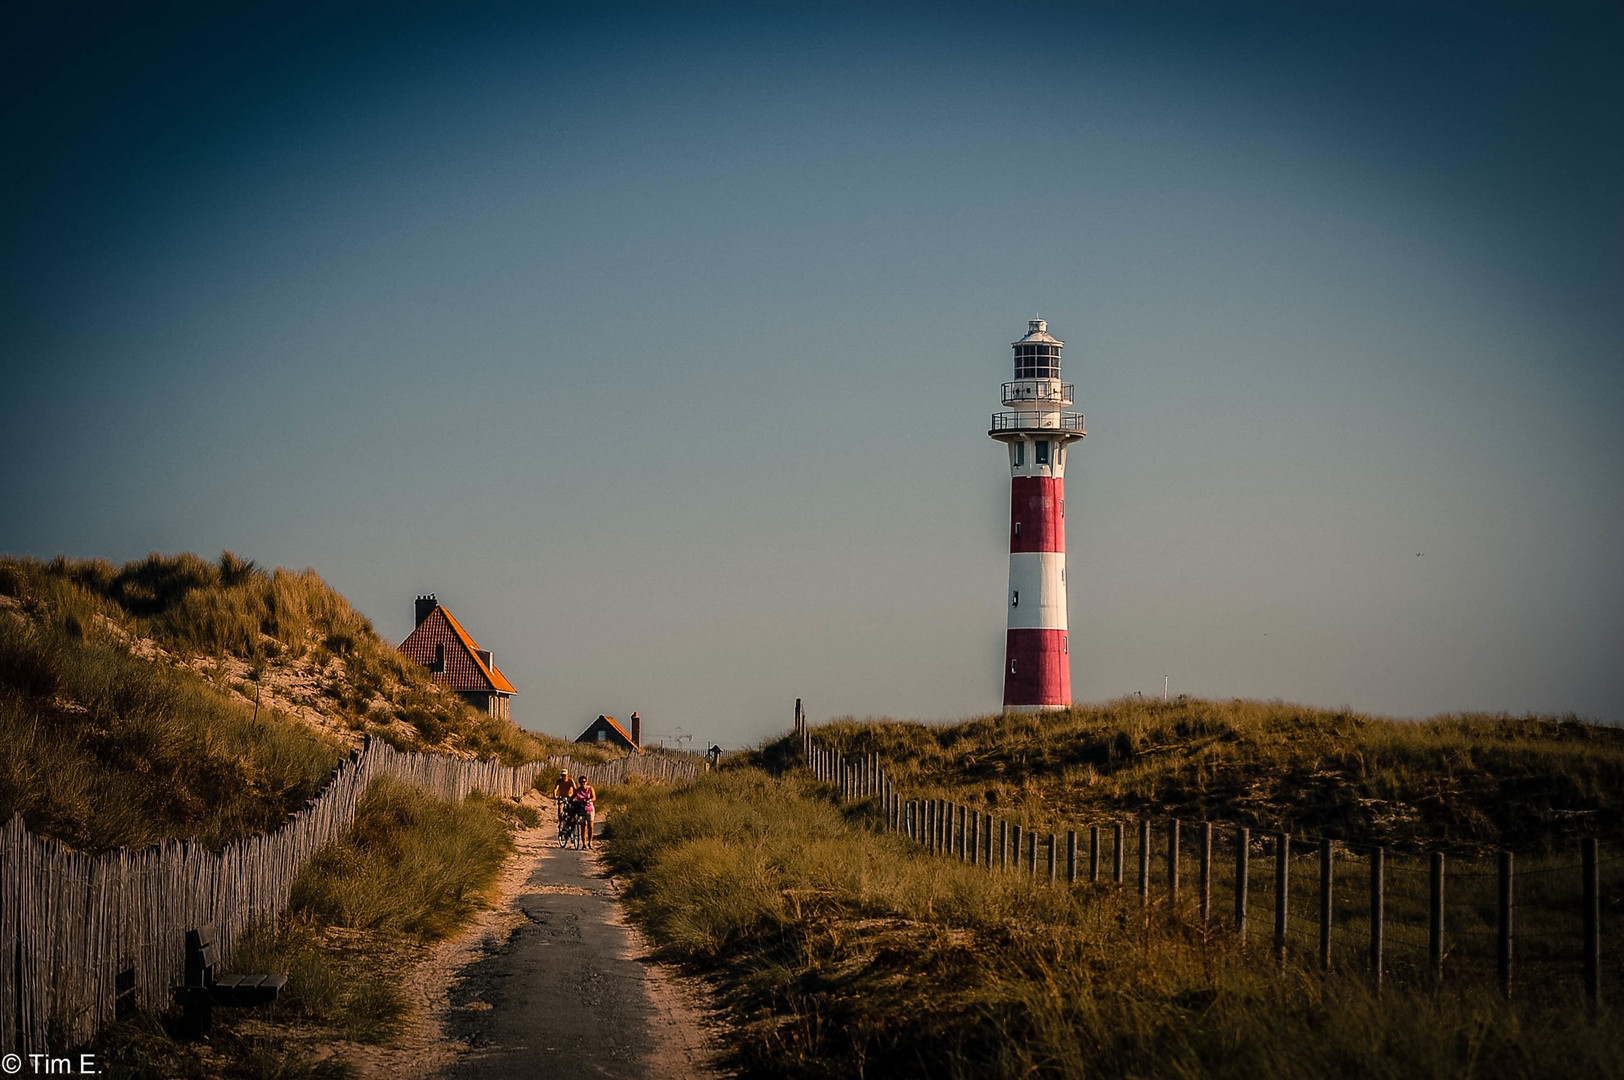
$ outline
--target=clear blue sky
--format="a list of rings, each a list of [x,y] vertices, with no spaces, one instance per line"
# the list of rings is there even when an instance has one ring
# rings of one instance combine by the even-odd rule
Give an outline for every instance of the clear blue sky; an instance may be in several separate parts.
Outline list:
[[[0,45],[0,456],[0,551],[114,558],[186,549],[318,570],[396,641],[409,631],[414,594],[435,591],[517,682],[522,723],[571,735],[598,713],[643,712],[652,735],[745,744],[786,726],[796,695],[813,713],[955,718],[999,706],[1006,566],[1006,458],[984,432],[1025,320],[1040,312],[1060,338],[1090,431],[1068,468],[1073,689],[1086,702],[1138,691],[1293,700],[1395,714],[1543,710],[1624,719],[1624,16],[1616,4],[401,5],[46,5]]]

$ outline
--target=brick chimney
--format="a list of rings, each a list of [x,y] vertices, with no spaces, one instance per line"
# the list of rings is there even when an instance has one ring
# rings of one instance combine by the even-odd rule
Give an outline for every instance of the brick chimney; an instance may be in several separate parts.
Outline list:
[[[421,625],[438,605],[435,594],[418,595],[415,605],[415,625]]]
[[[632,741],[636,746],[641,747],[642,743],[642,722],[638,713],[634,711],[631,715],[629,723],[630,725],[630,733]]]

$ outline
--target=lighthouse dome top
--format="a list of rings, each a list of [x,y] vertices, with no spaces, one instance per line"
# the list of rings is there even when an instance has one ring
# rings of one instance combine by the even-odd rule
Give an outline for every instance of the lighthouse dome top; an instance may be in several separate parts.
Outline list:
[[[1049,344],[1057,346],[1063,346],[1063,342],[1048,333],[1046,320],[1038,318],[1028,320],[1028,333],[1015,342],[1011,342],[1013,347],[1025,344]]]

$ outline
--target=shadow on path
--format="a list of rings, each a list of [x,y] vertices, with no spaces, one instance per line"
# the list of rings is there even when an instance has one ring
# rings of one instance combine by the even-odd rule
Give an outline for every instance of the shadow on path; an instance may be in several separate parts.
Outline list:
[[[633,1078],[707,1076],[690,1051],[703,1040],[693,1028],[695,1018],[662,1014],[651,992],[652,972],[638,957],[638,941],[624,921],[615,895],[591,853],[551,848],[544,850],[515,903],[525,920],[504,942],[486,937],[480,958],[463,970],[451,990],[447,1034],[466,1043],[470,1050],[442,1074],[444,1080],[504,1080],[545,1076]]]

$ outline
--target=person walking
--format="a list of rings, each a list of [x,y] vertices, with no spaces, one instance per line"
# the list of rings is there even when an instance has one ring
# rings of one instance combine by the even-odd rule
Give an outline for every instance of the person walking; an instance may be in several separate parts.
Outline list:
[[[582,846],[589,850],[594,847],[595,792],[586,775],[581,774],[572,796],[579,807],[582,815]]]

